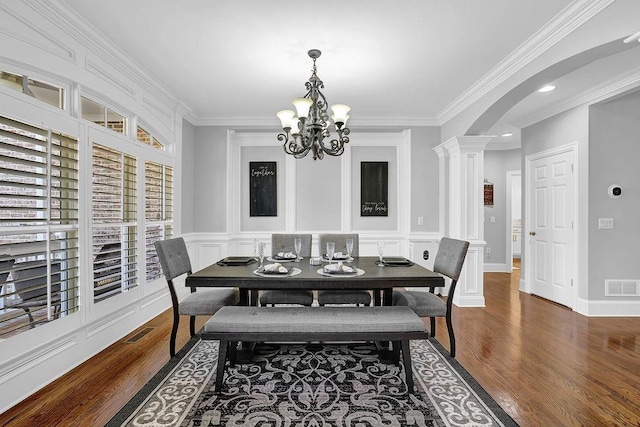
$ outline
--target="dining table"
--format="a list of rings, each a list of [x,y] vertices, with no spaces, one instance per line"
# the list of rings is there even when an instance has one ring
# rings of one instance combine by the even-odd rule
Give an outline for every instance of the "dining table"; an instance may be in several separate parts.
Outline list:
[[[236,287],[239,291],[241,305],[256,305],[258,290],[369,290],[374,292],[374,305],[392,305],[394,288],[409,287],[435,288],[444,286],[443,276],[402,257],[384,258],[382,266],[378,265],[380,258],[363,256],[352,258],[349,262],[340,261],[355,272],[349,274],[331,274],[323,271],[326,261],[319,265],[310,264],[309,259],[285,262],[280,260],[276,261],[288,271],[284,274],[269,274],[263,271],[257,261],[249,257],[243,262],[225,262],[225,260],[239,261],[240,257],[228,257],[209,265],[186,277],[186,286],[195,288]],[[273,264],[273,261],[268,261],[264,264]],[[402,259],[406,262],[396,262]]]

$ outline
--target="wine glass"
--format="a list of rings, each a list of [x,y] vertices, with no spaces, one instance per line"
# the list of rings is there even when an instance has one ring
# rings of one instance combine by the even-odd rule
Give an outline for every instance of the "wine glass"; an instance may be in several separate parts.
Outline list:
[[[299,262],[300,260],[300,255],[302,243],[302,238],[298,237],[297,236],[294,240],[294,248],[296,256],[295,262]]]
[[[264,266],[263,265],[264,255],[264,251],[265,243],[263,242],[258,242],[257,245],[257,255],[259,259],[260,263],[260,267]]]
[[[333,259],[335,251],[335,242],[327,242],[326,246],[327,252],[327,257],[330,263],[331,262],[333,261]]]
[[[354,240],[350,238],[348,239],[346,239],[346,245],[347,257],[347,261],[351,260],[351,254],[353,250]]]
[[[383,260],[383,256],[385,243],[384,241],[378,241],[377,244],[378,251],[379,255],[379,259],[378,266],[384,266]]]

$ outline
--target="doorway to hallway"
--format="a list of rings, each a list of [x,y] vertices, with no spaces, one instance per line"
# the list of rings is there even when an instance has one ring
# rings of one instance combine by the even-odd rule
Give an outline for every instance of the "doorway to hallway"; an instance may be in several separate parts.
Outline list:
[[[507,272],[511,272],[515,267],[514,262],[514,258],[520,259],[521,255],[522,229],[522,200],[521,196],[522,192],[521,170],[506,171],[506,211],[505,215],[506,235],[506,260]]]

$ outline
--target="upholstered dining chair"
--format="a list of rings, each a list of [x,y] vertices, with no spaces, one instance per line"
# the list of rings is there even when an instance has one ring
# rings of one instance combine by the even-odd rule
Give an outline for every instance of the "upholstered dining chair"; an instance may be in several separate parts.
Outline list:
[[[282,304],[294,304],[307,306],[311,306],[314,298],[312,290],[292,290],[272,290],[262,291],[260,298],[260,305],[264,306]],[[272,234],[272,258],[280,252],[291,252],[295,253],[294,246],[295,238],[300,237],[302,242],[300,254],[308,263],[308,258],[311,257],[312,241],[312,234]]]
[[[5,303],[5,308],[19,308],[25,311],[28,316],[30,329],[34,329],[37,324],[47,322],[48,319],[40,320],[36,320],[33,314],[37,311],[47,307],[48,303],[48,294],[47,283],[48,273],[46,260],[41,261],[30,261],[13,264],[13,269],[11,274],[16,293],[19,297],[19,299]],[[56,318],[60,315],[61,303],[61,284],[60,263],[51,263],[51,295],[50,299],[53,310],[53,317]]]
[[[222,288],[218,289],[202,290],[196,292],[196,288],[191,288],[191,293],[179,302],[173,281],[176,278],[185,274],[190,275],[192,271],[191,264],[184,239],[180,237],[156,242],[154,244],[163,272],[168,284],[173,307],[173,324],[170,339],[170,357],[175,356],[175,342],[181,314],[190,316],[190,335],[195,336],[195,317],[201,315],[210,316],[216,313],[222,306],[238,304],[239,299],[238,290]]]
[[[431,337],[435,337],[436,327],[435,317],[445,317],[450,343],[450,356],[455,357],[456,349],[455,336],[452,324],[452,300],[468,249],[470,242],[444,237],[440,242],[437,254],[434,263],[434,271],[450,278],[451,282],[446,302],[440,297],[434,294],[434,288],[429,292],[398,290],[393,290],[393,305],[408,306],[421,317],[430,317]]]
[[[318,304],[321,306],[328,304],[352,304],[368,306],[371,302],[371,295],[369,291],[363,290],[320,290],[318,293]],[[335,242],[335,252],[347,253],[346,244],[347,239],[353,239],[353,249],[350,256],[359,257],[359,235],[355,233],[334,233],[330,234],[319,234],[319,253],[321,256],[326,254],[326,242]]]

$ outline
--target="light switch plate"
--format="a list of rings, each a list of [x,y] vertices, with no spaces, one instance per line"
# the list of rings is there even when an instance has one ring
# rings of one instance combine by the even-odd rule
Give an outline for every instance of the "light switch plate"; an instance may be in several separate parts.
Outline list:
[[[613,218],[599,218],[599,222],[598,223],[599,229],[613,229],[614,227],[613,222]]]

